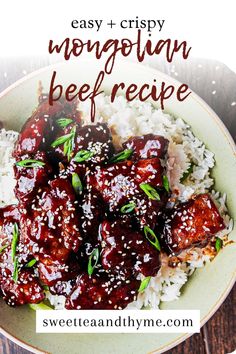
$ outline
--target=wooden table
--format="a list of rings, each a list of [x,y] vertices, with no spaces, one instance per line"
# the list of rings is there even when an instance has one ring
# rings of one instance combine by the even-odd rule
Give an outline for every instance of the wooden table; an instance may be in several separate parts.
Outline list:
[[[185,83],[208,103],[223,121],[236,141],[236,75],[221,63],[204,59],[191,59],[185,62],[177,62],[167,65],[162,62],[149,62],[148,65],[152,66],[164,72],[178,80]],[[166,353],[171,354],[224,354],[232,352],[236,349],[236,285],[231,292],[221,307],[202,329],[200,334],[195,334],[184,342]],[[51,63],[50,59],[46,57],[36,58],[20,58],[14,59],[8,58],[0,60],[0,92],[18,79],[31,72],[47,65]],[[0,335],[0,353],[5,354],[25,354],[29,352],[21,348],[9,340]]]

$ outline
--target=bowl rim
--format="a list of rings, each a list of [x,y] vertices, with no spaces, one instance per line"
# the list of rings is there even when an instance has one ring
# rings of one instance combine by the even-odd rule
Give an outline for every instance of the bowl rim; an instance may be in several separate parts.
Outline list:
[[[191,98],[197,102],[211,117],[218,126],[228,142],[232,150],[234,156],[236,157],[236,144],[224,123],[214,111],[201,97],[191,90]],[[0,99],[10,93],[14,89],[23,84],[27,81],[53,68],[64,66],[69,63],[63,62],[54,63],[34,71],[21,78],[3,90],[0,94]],[[226,299],[233,287],[236,281],[236,268],[227,286],[219,299],[211,308],[206,316],[200,321],[200,328],[202,328],[207,321],[213,316]],[[50,354],[50,353],[28,343],[12,334],[6,330],[0,324],[0,333],[18,345],[27,350],[32,351],[36,354]],[[174,83],[175,85],[180,83],[179,81],[153,67],[145,66],[144,64],[132,62],[127,60],[118,59],[116,65],[122,63],[125,65],[144,69],[150,71],[156,72],[158,76]],[[151,351],[149,354],[161,354],[173,348],[184,341],[188,338],[193,335],[193,333],[183,334],[178,337],[169,343]],[[77,64],[84,62],[94,62],[94,60],[84,59]],[[72,64],[76,61],[72,60]]]

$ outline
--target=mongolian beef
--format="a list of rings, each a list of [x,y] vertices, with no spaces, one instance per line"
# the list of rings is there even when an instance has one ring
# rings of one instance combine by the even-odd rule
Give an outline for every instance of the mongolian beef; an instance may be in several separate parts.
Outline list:
[[[206,193],[192,196],[187,202],[173,202],[166,168],[169,141],[162,136],[151,134],[129,138],[120,150],[114,147],[111,132],[106,124],[84,125],[75,105],[66,103],[62,100],[55,103],[53,107],[49,106],[47,96],[41,96],[38,108],[24,125],[14,149],[15,164],[14,169],[16,181],[15,194],[19,203],[0,209],[0,294],[10,306],[40,303],[45,299],[45,288],[52,294],[64,295],[66,299],[65,305],[66,309],[122,309],[137,298],[138,293],[143,291],[150,278],[156,276],[160,268],[160,254],[162,250],[173,256],[177,256],[182,251],[195,245],[204,246],[220,231],[225,228],[224,222],[210,195]]]

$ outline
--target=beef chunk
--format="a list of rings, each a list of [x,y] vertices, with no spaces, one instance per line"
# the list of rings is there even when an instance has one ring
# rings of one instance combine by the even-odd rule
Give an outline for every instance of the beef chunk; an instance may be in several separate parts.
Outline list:
[[[5,267],[4,271],[1,271],[0,278],[1,291],[4,299],[8,305],[13,306],[21,305],[29,303],[38,303],[42,301],[45,296],[42,288],[38,280],[35,276],[30,270],[19,270],[18,280],[15,282],[12,277],[12,269]]]
[[[53,257],[49,257],[43,258],[41,256],[41,258],[38,265],[39,277],[42,283],[49,286],[56,287],[54,288],[60,290],[60,285],[62,282],[66,282],[76,277],[79,271],[79,265],[72,257],[68,258],[66,262],[61,262],[61,260],[53,260]]]
[[[208,194],[202,194],[197,196],[196,196],[187,202],[180,204],[166,214],[165,219],[164,231],[163,234],[164,240],[171,252],[177,253],[194,245],[202,245],[206,244],[210,237],[214,236],[218,232],[225,228],[224,222],[211,198]]]
[[[124,204],[138,194],[143,193],[140,187],[140,183],[149,183],[158,188],[163,187],[162,176],[163,170],[159,159],[141,160],[136,163],[129,161],[122,162],[103,167],[99,166],[96,167],[94,174],[91,173],[90,182],[95,189],[101,193],[105,202],[109,204],[109,208],[111,212],[122,206]]]
[[[78,277],[76,284],[67,298],[65,305],[66,309],[121,309],[125,308],[128,304],[136,299],[136,297],[140,283],[140,281],[136,280],[127,280],[123,282],[114,278],[109,278],[105,273],[101,273],[90,277],[86,274],[82,274],[82,275]]]
[[[26,154],[36,154],[40,150],[48,150],[53,138],[54,134],[58,127],[56,120],[61,117],[67,117],[73,119],[76,123],[80,123],[80,115],[78,111],[77,112],[76,102],[69,103],[63,99],[59,101],[54,102],[52,106],[49,105],[47,94],[40,97],[39,101],[39,105],[35,111],[32,115],[26,122],[23,127],[20,134],[14,151],[14,157],[19,157]]]
[[[136,276],[141,273],[145,276],[155,276],[160,268],[159,251],[153,246],[149,242],[142,233],[134,231],[126,226],[125,226],[119,222],[110,223],[106,221],[102,223],[101,233],[104,243],[101,255],[102,263],[104,269],[109,272],[119,275],[120,278],[124,278]]]
[[[30,162],[32,167],[27,167],[27,164],[24,166],[15,165],[14,168],[15,175],[17,182],[15,189],[15,193],[18,200],[19,200],[23,203],[28,202],[34,197],[39,188],[44,186],[48,184],[48,181],[51,176],[52,172],[52,168],[47,159],[45,152],[37,152],[33,157],[29,155],[23,155],[19,161],[18,159],[18,163],[25,162],[28,160],[34,160],[39,162],[39,164]]]
[[[26,122],[22,129],[14,151],[14,156],[19,157],[26,154],[33,154],[37,153],[40,148],[44,148],[46,146],[47,140],[46,138],[49,137],[50,127],[50,117],[54,117],[57,114],[63,111],[63,105],[59,101],[55,102],[51,107],[47,101],[43,101],[36,110],[33,114]]]
[[[103,123],[98,123],[95,125],[87,125],[79,129],[78,134],[76,138],[75,152],[79,152],[82,150],[86,150],[92,153],[92,156],[87,160],[93,163],[100,163],[109,160],[114,153],[114,148],[112,143],[112,139],[110,131],[107,125]]]
[[[53,255],[57,258],[66,258],[67,254],[66,250],[77,252],[82,240],[79,229],[79,217],[73,188],[68,180],[58,178],[50,182],[49,181],[49,186],[44,188],[33,201],[31,205],[22,213],[21,218],[22,232],[25,242],[33,241],[36,245],[36,249],[42,246],[48,248]]]
[[[33,273],[32,269],[24,269],[24,267],[31,257],[27,246],[23,244],[20,239],[20,229],[17,233],[16,251],[17,263],[18,277],[16,276],[13,280],[14,270],[14,262],[12,256],[12,244],[14,224],[19,222],[19,213],[15,206],[10,206],[0,210],[0,246],[1,250],[0,255],[0,292],[7,304],[12,306],[25,304],[26,303],[36,303],[41,301],[44,297],[43,291],[37,279]]]
[[[11,245],[13,237],[14,229],[17,230],[17,246],[21,252],[21,262],[26,263],[29,259],[29,251],[27,245],[24,245],[21,241],[19,226],[20,214],[18,209],[16,205],[12,205],[4,208],[0,208],[0,248],[3,252],[0,252],[0,263],[3,263],[11,268],[12,268]],[[1,265],[0,268],[1,270]]]
[[[86,125],[88,126],[80,127],[72,123],[64,128],[65,129],[58,130],[55,142],[58,138],[67,136],[71,138],[68,141],[57,146],[53,149],[55,156],[61,160],[65,164],[68,162],[70,162],[69,170],[75,171],[77,166],[81,165],[85,166],[92,163],[101,163],[109,160],[114,153],[114,148],[112,143],[112,139],[110,131],[106,124]],[[69,152],[66,146],[69,142],[71,145]]]
[[[13,206],[0,210],[0,215],[4,216],[4,219],[0,218],[0,247],[5,247],[0,254],[0,261],[4,266],[2,269],[0,266],[0,285],[2,278],[3,286],[3,293],[9,292],[10,296],[15,291],[18,295],[18,288],[12,279],[14,269],[12,255],[12,243],[14,224],[17,223],[22,229],[18,228],[18,232],[16,254],[19,264],[19,277],[22,276],[23,281],[28,281],[33,284],[32,287],[37,289],[36,279],[33,273],[32,274],[33,269],[24,268],[31,259],[36,258],[37,262],[36,266],[38,267],[39,278],[45,285],[54,285],[59,281],[76,278],[79,271],[79,265],[75,258],[70,255],[70,251],[63,245],[53,233],[47,232],[42,236],[48,237],[49,242],[44,242],[41,240],[34,239],[34,235],[30,233],[26,235],[27,239],[24,239],[25,235],[25,229],[29,232],[26,221],[19,223],[20,218],[18,210]],[[15,300],[17,305],[21,303],[16,298]],[[34,295],[31,301],[26,302],[34,302]],[[6,280],[9,286],[5,287]],[[33,281],[30,280],[33,276]],[[32,230],[36,233],[36,230]],[[43,232],[42,228],[40,231]],[[30,274],[28,275],[28,270]]]
[[[127,161],[102,167],[100,166],[96,166],[94,173],[91,174],[89,183],[100,193],[104,201],[108,206],[109,212],[114,213],[119,213],[121,208],[128,203],[134,202],[136,206],[134,210],[135,215],[138,221],[142,225],[148,225],[152,228],[156,222],[157,217],[167,200],[168,195],[163,188],[163,168],[158,158],[154,158],[152,159],[140,160],[134,163],[131,161]],[[159,199],[152,199],[148,197],[140,186],[142,184],[148,184],[156,190],[158,189]]]
[[[161,136],[156,135],[152,134],[146,134],[148,135],[134,137],[130,138],[124,143],[123,144],[123,148],[126,149],[132,149],[133,151],[132,159],[136,160],[139,159],[149,159],[155,157],[157,157],[163,159],[167,156],[166,155],[168,147],[168,140]]]

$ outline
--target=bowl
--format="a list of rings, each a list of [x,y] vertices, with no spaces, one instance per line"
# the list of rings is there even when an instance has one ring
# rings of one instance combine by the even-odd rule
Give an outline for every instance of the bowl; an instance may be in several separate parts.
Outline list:
[[[170,349],[185,339],[190,335],[184,334],[64,334],[35,334],[35,313],[26,306],[15,308],[10,308],[0,300],[0,324],[3,334],[21,346],[36,353],[46,352],[55,353],[83,353],[120,353],[124,354],[153,352],[160,353]],[[206,103],[193,92],[185,101],[179,102],[174,96],[165,102],[165,111],[183,119],[190,125],[194,133],[215,155],[216,164],[213,170],[213,176],[215,180],[215,189],[227,193],[227,204],[231,216],[235,221],[236,215],[236,187],[235,183],[236,169],[236,150],[233,140],[222,122]],[[53,70],[57,70],[57,80],[66,87],[72,82],[80,85],[85,82],[93,83],[99,71],[98,61],[73,61],[45,68],[30,75],[12,85],[0,95],[0,118],[4,123],[7,129],[19,130],[26,119],[31,115],[32,111],[37,105],[37,94],[38,82],[42,81],[45,93],[49,86]],[[235,257],[236,243],[231,243],[221,251],[213,261],[200,270],[195,271],[185,286],[179,300],[162,304],[161,309],[200,309],[201,326],[212,316],[223,302],[234,284],[236,277],[236,268]],[[159,82],[163,81],[176,87],[180,86],[178,82],[158,71],[138,64],[121,61],[115,65],[113,73],[105,78],[102,87],[105,92],[109,93],[113,84],[122,81],[126,84],[134,82],[141,84],[147,82],[153,83],[153,77]],[[230,234],[230,239],[236,241],[236,226]],[[152,103],[157,107],[157,103]]]

